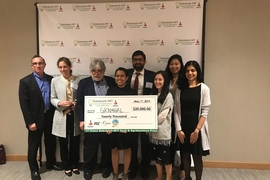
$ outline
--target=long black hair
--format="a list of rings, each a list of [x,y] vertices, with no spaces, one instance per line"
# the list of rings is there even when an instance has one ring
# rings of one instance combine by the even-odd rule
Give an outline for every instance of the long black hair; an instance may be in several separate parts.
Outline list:
[[[184,65],[183,62],[182,58],[179,54],[175,54],[171,56],[168,61],[167,64],[165,71],[167,72],[169,79],[169,80],[173,80],[173,76],[172,72],[171,72],[169,67],[171,62],[173,61],[171,60],[177,59],[179,61],[180,65],[180,70],[178,74],[177,86],[178,84],[179,86],[179,82],[181,78],[183,70]]]
[[[161,92],[158,98],[158,102],[162,104],[164,103],[162,102],[164,102],[166,98],[168,93],[169,93],[169,81],[170,83],[168,75],[166,71],[158,71],[157,73],[156,71],[155,78],[156,76],[156,75],[161,74],[164,79],[164,84],[162,88]],[[154,95],[157,95],[158,93],[158,89],[154,86],[153,90],[152,88],[152,93],[150,94]]]
[[[185,65],[183,69],[183,72],[180,83],[179,88],[181,90],[185,89],[189,87],[188,79],[187,79],[185,74],[187,69],[187,67],[192,66],[196,69],[197,73],[197,79],[198,83],[204,82],[203,81],[203,76],[200,66],[198,62],[194,60],[189,60],[191,61],[188,61]]]

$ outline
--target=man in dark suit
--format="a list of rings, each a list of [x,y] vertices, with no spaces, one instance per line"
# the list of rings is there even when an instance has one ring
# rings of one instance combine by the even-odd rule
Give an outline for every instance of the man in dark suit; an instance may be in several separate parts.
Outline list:
[[[36,55],[31,59],[31,64],[33,71],[31,74],[21,79],[19,85],[19,100],[21,109],[28,132],[28,161],[31,173],[31,177],[33,180],[37,180],[41,179],[39,172],[39,167],[36,159],[38,149],[41,143],[41,138],[44,131],[44,136],[46,159],[46,168],[49,169],[61,170],[61,168],[56,165],[55,148],[56,150],[56,141],[55,136],[51,134],[53,117],[54,111],[54,107],[50,103],[50,84],[53,77],[48,75],[43,72],[46,66],[45,60],[40,56]]]
[[[151,91],[153,87],[153,83],[155,74],[153,71],[151,71],[144,69],[144,66],[146,62],[146,56],[143,51],[137,50],[132,55],[132,61],[133,67],[132,69],[128,69],[128,74],[129,78],[127,84],[132,88],[138,91],[138,95],[150,95]],[[148,179],[149,177],[149,167],[151,159],[150,158],[150,146],[149,139],[148,135],[144,132],[136,133],[136,135],[133,144],[131,148],[132,154],[131,162],[130,166],[129,179],[134,179],[137,175],[138,168],[138,164],[139,164],[137,156],[138,156],[137,151],[138,153],[138,138],[140,135],[141,147],[141,155],[142,159],[140,163],[141,173],[142,180],[143,179]]]
[[[108,77],[109,76],[104,76],[106,68],[104,62],[101,60],[95,60],[90,63],[90,70],[91,76],[80,81],[78,86],[77,93],[77,103],[78,119],[80,122],[80,126],[81,130],[84,130],[84,96],[106,96],[108,88],[116,85],[114,78]],[[84,162],[83,167],[84,173],[84,177],[86,180],[90,180],[92,177],[94,169],[97,163],[97,159],[99,143],[101,144],[101,151],[102,155],[101,159],[102,175],[103,178],[107,178],[110,176],[111,160],[111,149],[109,145],[109,135],[104,132],[84,132],[84,148],[83,152]]]

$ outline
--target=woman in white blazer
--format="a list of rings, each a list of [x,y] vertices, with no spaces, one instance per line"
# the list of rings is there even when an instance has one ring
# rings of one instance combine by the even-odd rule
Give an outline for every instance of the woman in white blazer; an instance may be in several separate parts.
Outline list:
[[[76,174],[80,174],[78,167],[79,159],[80,133],[79,123],[78,122],[76,112],[76,92],[80,78],[72,75],[72,65],[70,60],[66,57],[62,57],[57,61],[57,65],[61,75],[52,79],[51,88],[51,102],[56,108],[53,120],[52,134],[53,134],[59,137],[60,150],[60,154],[64,169],[67,176],[72,176],[72,173]]]

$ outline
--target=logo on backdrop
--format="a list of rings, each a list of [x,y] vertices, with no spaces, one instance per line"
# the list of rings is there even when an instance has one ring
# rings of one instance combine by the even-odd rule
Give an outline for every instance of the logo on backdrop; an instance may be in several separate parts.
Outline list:
[[[72,6],[73,11],[91,11],[92,9],[92,5],[88,4],[89,5],[86,5],[75,4],[73,5]]]
[[[125,28],[142,28],[144,26],[144,22],[123,22],[124,29]]]
[[[176,38],[175,40],[175,44],[178,45],[200,45],[200,43],[198,39],[180,39]]]
[[[107,46],[130,46],[130,41],[128,40],[107,40],[106,42]]]
[[[148,10],[154,10],[165,9],[165,7],[164,3],[142,3],[140,4],[141,10],[145,10],[143,9]]]
[[[61,6],[57,5],[40,5],[38,6],[40,11],[43,12],[63,12],[63,10]]]
[[[132,58],[126,57],[123,58],[124,63],[128,63],[127,62],[131,63],[132,62]]]
[[[117,11],[130,10],[130,6],[127,4],[119,4],[115,3],[117,4],[113,3],[115,4],[106,4],[106,7],[107,11],[112,10],[113,11]]]
[[[113,29],[113,24],[109,22],[90,22],[89,26],[90,26],[91,29],[95,28],[96,29]]]
[[[159,57],[161,56],[157,57],[157,61],[158,63],[162,63],[167,64],[169,57]]]
[[[113,59],[109,57],[92,57],[91,56],[90,61],[99,60],[101,60],[105,63],[113,63]]]
[[[158,21],[157,23],[158,27],[179,27],[179,25],[178,21]]]
[[[59,40],[41,40],[41,45],[44,46],[59,46],[63,47],[64,46],[64,42]]]
[[[198,2],[176,2],[175,5],[177,9],[187,9],[200,8],[201,7],[200,2],[196,3]]]
[[[165,42],[163,40],[159,39],[141,39],[140,42],[141,46],[145,45],[148,46],[164,46],[165,44]]]
[[[79,23],[57,23],[57,29],[80,29]]]
[[[74,40],[73,42],[74,46],[97,46],[97,45],[96,41],[92,40]]]

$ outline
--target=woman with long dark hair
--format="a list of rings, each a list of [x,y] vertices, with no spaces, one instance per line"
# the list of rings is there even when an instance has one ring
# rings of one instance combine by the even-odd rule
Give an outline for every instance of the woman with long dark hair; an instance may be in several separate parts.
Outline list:
[[[182,57],[178,54],[173,54],[169,59],[165,70],[167,73],[170,81],[169,88],[170,92],[174,98],[175,95],[175,92],[179,85],[179,82],[181,79],[183,68],[184,67]],[[173,114],[172,112],[172,121],[171,125],[172,143],[170,147],[171,151],[170,151],[172,166],[172,170],[173,174],[175,171],[174,162],[175,158],[176,150],[180,150],[179,145],[179,140],[176,138],[175,133],[176,135],[175,128],[175,124]],[[181,179],[185,177],[184,169],[183,164],[183,156],[181,150],[180,153],[180,166],[179,179]]]
[[[166,176],[166,180],[172,180],[172,164],[170,156],[171,134],[171,121],[173,105],[173,98],[169,90],[169,81],[167,73],[164,71],[158,71],[155,76],[154,81],[155,88],[153,88],[152,95],[158,95],[157,109],[158,111],[158,131],[149,133],[150,142],[152,146],[151,152],[152,158],[156,161],[157,176],[156,180],[162,180],[162,167],[165,166]]]
[[[210,90],[208,86],[203,83],[203,79],[200,67],[197,61],[188,61],[185,65],[183,71],[184,74],[180,83],[179,87],[176,91],[175,96],[175,106],[174,110],[175,124],[177,135],[181,143],[180,148],[183,154],[183,160],[185,172],[186,177],[185,180],[191,180],[190,174],[191,168],[191,159],[190,155],[192,155],[194,163],[195,168],[196,180],[201,180],[203,168],[202,156],[210,155],[210,145],[208,127],[207,118],[209,107],[211,103],[210,96]]]

